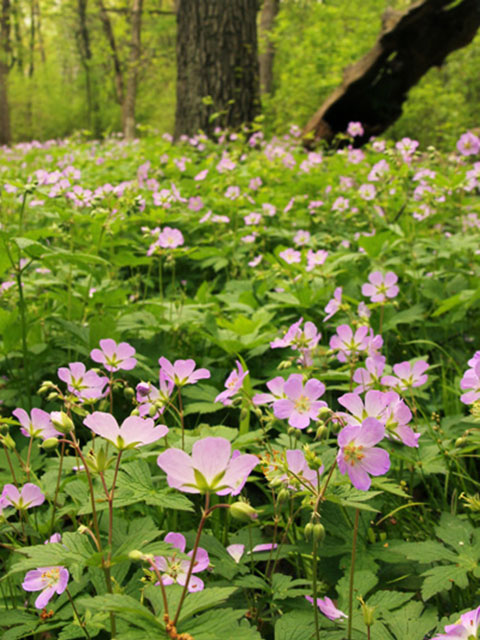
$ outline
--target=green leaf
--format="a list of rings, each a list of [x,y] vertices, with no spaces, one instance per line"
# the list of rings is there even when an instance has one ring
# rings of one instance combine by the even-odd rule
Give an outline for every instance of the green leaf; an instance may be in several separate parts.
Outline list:
[[[209,611],[179,626],[179,632],[191,634],[195,640],[224,640],[228,639],[241,640],[261,640],[261,636],[257,630],[251,627],[247,621],[243,621],[239,624],[239,620],[245,617],[245,609],[239,610],[235,610],[228,608]]]
[[[314,620],[313,611],[292,611],[281,616],[277,621],[275,625],[275,640],[311,640],[314,632]]]
[[[434,609],[430,608],[424,609],[423,603],[419,602],[411,602],[404,607],[390,614],[387,623],[396,640],[424,640],[428,633],[436,627],[438,620]]]
[[[394,549],[404,554],[408,559],[417,561],[421,563],[426,563],[442,561],[456,562],[458,558],[456,554],[451,551],[442,544],[435,541],[423,541],[419,542],[411,543],[400,542]]]
[[[190,593],[186,598],[179,617],[179,622],[187,620],[196,614],[209,609],[215,608],[227,601],[230,596],[237,591],[237,587],[210,587],[195,593]]]
[[[441,565],[428,570],[421,575],[426,576],[422,586],[422,596],[424,600],[427,600],[437,593],[450,590],[454,583],[461,588],[466,588],[468,584],[467,569],[454,565]]]

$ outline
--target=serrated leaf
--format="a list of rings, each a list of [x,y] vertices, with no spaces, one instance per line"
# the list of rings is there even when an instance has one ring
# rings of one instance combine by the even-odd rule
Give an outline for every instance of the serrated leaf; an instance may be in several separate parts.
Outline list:
[[[188,621],[179,627],[179,632],[191,634],[195,640],[224,640],[228,639],[243,640],[261,640],[261,636],[257,630],[250,626],[248,622],[239,624],[239,622],[245,615],[245,610],[235,610],[228,608],[205,612],[196,618]]]
[[[292,611],[281,616],[277,621],[275,625],[275,640],[311,640],[314,630],[314,619],[313,612],[309,611]]]
[[[466,588],[468,584],[467,569],[453,565],[443,565],[434,567],[421,575],[426,576],[422,586],[422,596],[424,600],[427,600],[437,593],[450,590],[454,583],[461,588]]]
[[[194,593],[190,593],[185,600],[179,618],[179,622],[187,620],[196,614],[215,607],[226,602],[231,595],[237,591],[237,586],[233,587],[210,587],[206,588],[202,591]]]
[[[408,559],[417,561],[421,563],[426,563],[442,561],[455,562],[457,561],[457,555],[442,544],[431,539],[430,541],[417,542],[413,543],[399,543],[394,549],[404,554]]]
[[[417,602],[411,602],[402,608],[391,613],[387,623],[396,640],[423,640],[430,631],[436,627],[438,620],[435,611],[431,608],[424,609],[423,603]]]

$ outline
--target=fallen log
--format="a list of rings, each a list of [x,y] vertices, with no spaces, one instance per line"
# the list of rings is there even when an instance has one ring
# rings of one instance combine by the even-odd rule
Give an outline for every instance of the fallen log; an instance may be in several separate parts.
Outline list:
[[[398,119],[409,91],[430,68],[441,65],[450,53],[469,44],[480,27],[480,0],[420,0],[403,13],[387,9],[382,18],[382,30],[372,49],[361,59],[345,70],[343,82],[327,99],[303,129],[303,140],[306,147],[313,148],[321,139],[331,143],[337,134],[345,132],[349,122],[362,122],[364,134],[355,138],[355,146],[361,146],[373,136],[379,135]]]

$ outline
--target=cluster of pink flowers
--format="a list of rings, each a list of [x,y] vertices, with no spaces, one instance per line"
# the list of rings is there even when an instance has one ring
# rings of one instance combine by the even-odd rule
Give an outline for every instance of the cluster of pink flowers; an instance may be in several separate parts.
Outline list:
[[[302,329],[303,318],[301,318],[290,326],[282,338],[277,338],[270,343],[271,349],[291,347],[294,350],[298,350],[301,355],[300,360],[305,366],[309,366],[312,361],[312,354],[321,339],[321,334],[313,322],[307,321]]]
[[[461,401],[465,404],[472,404],[480,399],[480,351],[477,351],[474,355],[468,362],[470,367],[464,374],[460,383],[461,389],[467,392],[461,395]]]

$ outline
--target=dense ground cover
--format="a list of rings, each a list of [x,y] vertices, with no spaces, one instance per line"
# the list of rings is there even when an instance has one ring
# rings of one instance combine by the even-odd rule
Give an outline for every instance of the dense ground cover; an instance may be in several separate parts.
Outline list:
[[[101,144],[76,140],[25,144],[0,151],[1,219],[0,279],[1,398],[1,625],[4,640],[20,638],[226,638],[423,640],[443,637],[443,628],[478,606],[480,540],[476,528],[480,506],[477,458],[480,372],[477,348],[479,291],[478,138],[467,133],[449,155],[419,149],[407,138],[394,145],[375,140],[368,148],[308,153],[298,147],[294,129],[286,138],[264,141],[262,134],[219,134],[218,144],[199,137],[174,146],[167,136],[128,143],[112,139]],[[477,613],[450,629],[447,637],[476,638]]]

